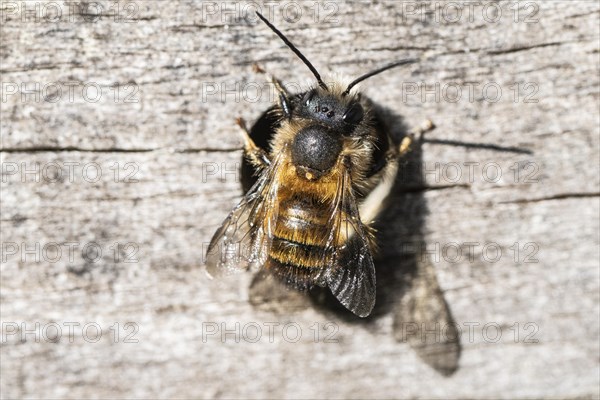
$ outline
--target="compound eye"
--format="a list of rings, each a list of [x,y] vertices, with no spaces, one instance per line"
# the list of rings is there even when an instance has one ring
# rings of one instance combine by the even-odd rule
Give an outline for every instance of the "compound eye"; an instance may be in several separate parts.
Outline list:
[[[362,106],[358,103],[353,103],[346,111],[342,118],[345,123],[352,125],[356,125],[361,122],[364,116],[364,111]]]

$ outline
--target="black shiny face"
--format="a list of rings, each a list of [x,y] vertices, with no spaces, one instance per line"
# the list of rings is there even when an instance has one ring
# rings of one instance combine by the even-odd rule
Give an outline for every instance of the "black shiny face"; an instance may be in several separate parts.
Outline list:
[[[345,101],[335,96],[328,94],[323,95],[316,90],[312,90],[300,95],[295,111],[300,117],[312,119],[335,131],[345,135],[351,135],[356,127],[364,119],[364,110],[360,103],[355,99],[349,101]]]

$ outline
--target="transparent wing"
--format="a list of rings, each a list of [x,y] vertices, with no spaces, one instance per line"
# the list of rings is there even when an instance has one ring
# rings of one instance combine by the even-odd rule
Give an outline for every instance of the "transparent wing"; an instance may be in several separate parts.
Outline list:
[[[333,205],[333,211],[331,215],[331,232],[327,240],[325,257],[329,257],[328,266],[319,279],[327,285],[341,304],[358,316],[365,317],[370,314],[375,303],[376,285],[374,264],[372,259],[369,233],[360,218],[348,171],[344,170],[341,175],[337,193]]]
[[[281,155],[279,155],[270,166],[265,169],[255,184],[241,201],[231,212],[214,235],[209,245],[206,256],[206,266],[208,274],[213,277],[217,277],[249,269],[258,270],[263,266],[267,258],[278,210],[277,203],[277,195],[278,183],[275,178],[276,171],[281,162]]]

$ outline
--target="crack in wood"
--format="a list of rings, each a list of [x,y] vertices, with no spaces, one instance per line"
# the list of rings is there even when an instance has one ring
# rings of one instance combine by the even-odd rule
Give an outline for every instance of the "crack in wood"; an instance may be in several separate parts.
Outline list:
[[[441,185],[431,186],[427,185],[419,186],[410,186],[404,187],[398,191],[401,193],[420,193],[429,191],[433,191],[450,189],[459,188],[466,189],[470,189],[472,185],[466,184],[453,184],[449,185]]]
[[[144,153],[167,150],[176,153],[199,153],[203,152],[212,153],[222,153],[237,152],[243,150],[239,147],[231,148],[213,148],[209,147],[203,148],[187,148],[179,149],[159,147],[160,148],[110,148],[88,149],[71,146],[63,147],[41,146],[34,146],[36,147],[10,148],[4,148],[0,149],[0,153],[43,153],[48,152],[52,153],[57,152],[70,152],[93,153]]]
[[[503,146],[491,144],[479,143],[473,143],[461,141],[454,140],[438,139],[423,139],[423,143],[438,144],[443,145],[458,146],[462,147],[479,149],[499,151],[504,152],[508,152],[531,155],[534,152],[530,150],[512,146]]]
[[[150,152],[162,149],[158,148],[137,148],[132,149],[120,148],[91,149],[80,148],[72,146],[61,147],[45,146],[35,146],[33,147],[26,147],[4,148],[0,149],[0,153],[33,153],[56,152],[72,152],[95,153],[141,153]]]
[[[589,198],[600,197],[600,192],[596,192],[588,193],[582,192],[584,193],[567,193],[548,196],[538,198],[526,199],[521,199],[506,201],[502,201],[498,204],[521,204],[536,203],[545,201],[560,200],[568,199],[585,198]]]
[[[510,48],[506,49],[492,50],[487,51],[487,54],[492,55],[508,54],[518,52],[525,51],[533,49],[548,47],[553,46],[557,46],[568,43],[570,42],[547,42],[549,43],[544,43],[526,46],[517,46]]]

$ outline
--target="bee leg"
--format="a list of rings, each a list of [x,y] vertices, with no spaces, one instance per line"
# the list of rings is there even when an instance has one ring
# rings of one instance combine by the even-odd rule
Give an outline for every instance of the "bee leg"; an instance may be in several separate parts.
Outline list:
[[[267,74],[269,77],[271,82],[274,86],[277,91],[279,99],[279,104],[282,110],[284,116],[289,119],[291,118],[291,110],[290,103],[288,99],[289,93],[281,81],[274,76],[266,72],[261,66],[254,62],[253,67],[253,71],[257,73]]]
[[[411,129],[411,134],[415,136],[419,136],[419,141],[420,139],[423,134],[432,130],[436,128],[435,124],[429,119],[425,119],[420,125],[415,128]]]
[[[403,138],[399,146],[398,151],[398,156],[400,157],[407,153],[409,151],[411,143],[413,142],[413,136],[414,135],[410,134]]]
[[[243,118],[239,117],[236,120],[237,125],[241,128],[244,145],[244,153],[247,158],[251,164],[255,167],[259,169],[269,166],[271,162],[266,152],[255,144],[250,135],[250,133]]]
[[[418,126],[412,129],[411,133],[414,137],[418,137],[419,142],[420,141],[424,140],[423,139],[424,134],[436,128],[435,124],[430,119],[426,119]]]
[[[359,208],[359,212],[363,224],[368,225],[378,216],[383,208],[385,203],[392,188],[398,169],[398,159],[408,153],[411,145],[417,136],[419,141],[421,141],[423,134],[435,128],[434,124],[431,120],[427,120],[419,126],[408,133],[402,140],[399,146],[392,150],[387,154],[388,160],[388,166],[383,178],[381,181],[362,202]]]
[[[292,115],[291,108],[288,98],[289,93],[287,91],[280,80],[272,76],[271,81],[275,87],[278,93],[279,97],[279,102],[282,109],[283,113],[286,118],[290,119]]]
[[[252,64],[252,69],[254,73],[258,73],[263,74],[267,72],[262,68],[262,66],[255,62],[255,63]]]
[[[418,126],[410,131],[402,140],[398,148],[398,156],[402,156],[410,150],[410,146],[416,137],[418,141],[422,141],[423,135],[427,132],[433,130],[435,127],[434,123],[431,120],[427,119]]]

